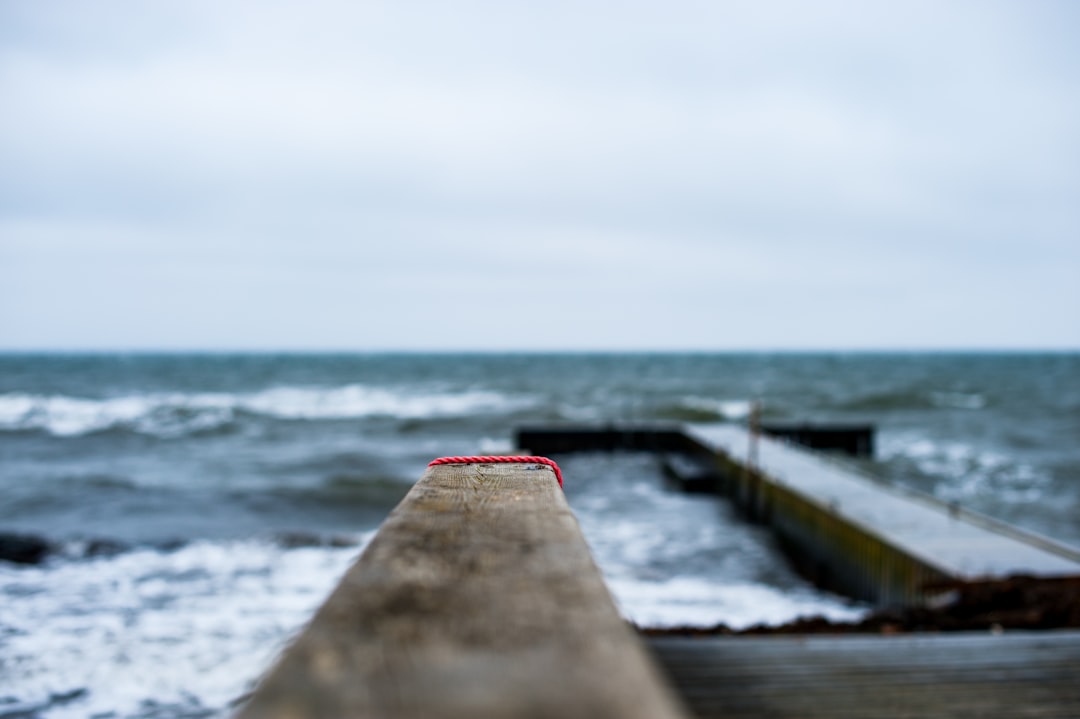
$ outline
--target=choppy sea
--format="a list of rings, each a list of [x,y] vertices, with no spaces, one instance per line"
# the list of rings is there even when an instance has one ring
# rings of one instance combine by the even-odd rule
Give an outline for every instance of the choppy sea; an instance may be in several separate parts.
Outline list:
[[[744,422],[752,401],[762,402],[765,420],[869,422],[878,426],[877,455],[861,467],[889,481],[926,492],[1074,545],[1080,545],[1080,354],[487,354],[0,355],[0,533],[35,535],[55,549],[40,566],[0,562],[0,719],[43,717],[224,717],[327,594],[432,457],[509,451],[515,425],[548,422],[650,421]],[[665,487],[653,458],[632,453],[559,456],[571,504],[623,614],[640,625],[780,623],[810,613],[852,619],[866,608],[809,586],[787,567],[767,534],[741,521],[717,498],[681,495]]]

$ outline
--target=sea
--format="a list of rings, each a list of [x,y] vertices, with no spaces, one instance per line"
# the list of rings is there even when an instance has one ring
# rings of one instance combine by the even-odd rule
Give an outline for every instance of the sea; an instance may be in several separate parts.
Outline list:
[[[0,561],[0,719],[83,717],[102,719],[228,716],[314,611],[434,457],[512,451],[515,427],[526,424],[640,422],[744,423],[755,401],[768,421],[871,423],[878,429],[875,457],[857,462],[859,471],[1013,523],[1061,542],[1080,546],[1080,353],[315,354],[0,354],[0,532],[47,540],[53,551],[37,566]],[[804,615],[855,620],[869,608],[810,586],[791,570],[766,531],[739,518],[720,498],[681,494],[665,484],[655,458],[634,452],[556,456],[565,477],[565,492],[623,616],[641,626],[778,624]]]

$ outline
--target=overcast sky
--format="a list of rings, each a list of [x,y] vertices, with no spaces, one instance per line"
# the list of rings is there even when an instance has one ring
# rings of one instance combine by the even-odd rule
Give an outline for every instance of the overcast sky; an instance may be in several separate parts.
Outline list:
[[[1080,348],[1080,3],[1038,1],[774,2],[770,1],[318,2],[0,0],[0,349],[695,349]]]

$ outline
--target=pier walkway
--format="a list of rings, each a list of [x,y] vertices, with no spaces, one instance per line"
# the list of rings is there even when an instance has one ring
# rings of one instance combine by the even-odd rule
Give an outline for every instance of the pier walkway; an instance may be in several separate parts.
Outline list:
[[[1065,546],[916,493],[905,491],[838,465],[827,458],[767,437],[759,437],[750,469],[775,486],[798,494],[847,524],[875,534],[892,543],[900,550],[953,578],[968,579],[1026,574],[1036,576],[1062,576],[1080,574],[1080,553]],[[687,434],[723,456],[749,460],[751,439],[748,432],[739,426],[687,426]]]

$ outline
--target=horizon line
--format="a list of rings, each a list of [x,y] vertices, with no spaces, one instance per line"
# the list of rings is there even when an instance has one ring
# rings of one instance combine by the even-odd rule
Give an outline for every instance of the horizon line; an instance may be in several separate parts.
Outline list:
[[[672,348],[449,348],[348,348],[200,347],[136,347],[58,348],[26,347],[0,348],[0,355],[266,355],[272,354],[283,355],[441,355],[505,355],[644,354],[663,355],[692,354],[1069,354],[1080,353],[1080,346],[980,347],[763,347],[704,348],[700,347]]]

